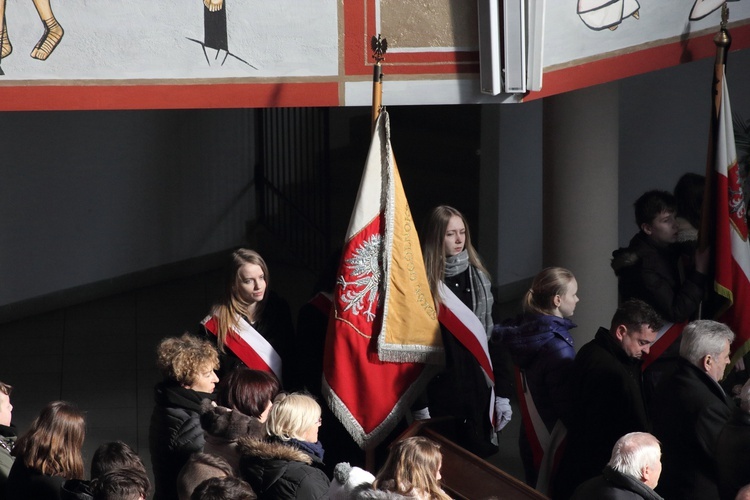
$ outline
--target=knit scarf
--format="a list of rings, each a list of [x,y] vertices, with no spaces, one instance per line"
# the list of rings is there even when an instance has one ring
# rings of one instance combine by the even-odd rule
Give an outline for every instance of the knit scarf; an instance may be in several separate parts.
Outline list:
[[[313,443],[292,438],[287,442],[294,446],[298,449],[304,452],[313,457],[317,457],[322,463],[324,455],[324,450],[322,445],[320,441]]]
[[[476,316],[482,323],[489,339],[493,330],[492,309],[494,299],[491,292],[491,284],[487,275],[477,268],[470,265],[468,253],[465,248],[461,253],[446,258],[445,267],[445,277],[452,277],[462,273],[469,269],[470,271],[469,275],[472,300],[472,309]]]

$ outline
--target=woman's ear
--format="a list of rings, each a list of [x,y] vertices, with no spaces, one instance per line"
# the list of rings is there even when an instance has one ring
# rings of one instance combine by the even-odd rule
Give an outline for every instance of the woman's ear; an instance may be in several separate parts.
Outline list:
[[[561,305],[562,300],[561,295],[558,294],[553,297],[553,303],[556,309],[557,308]]]

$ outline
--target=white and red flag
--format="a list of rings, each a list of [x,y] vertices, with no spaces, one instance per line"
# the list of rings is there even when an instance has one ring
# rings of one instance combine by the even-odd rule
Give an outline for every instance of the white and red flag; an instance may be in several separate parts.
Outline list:
[[[332,411],[347,429],[359,446],[366,449],[374,447],[388,435],[423,389],[433,372],[427,362],[439,360],[442,355],[442,345],[437,317],[427,279],[418,238],[391,149],[388,113],[383,110],[377,120],[371,145],[348,230],[338,273],[324,356],[323,392]]]
[[[715,239],[714,243],[715,269],[714,290],[726,300],[717,319],[730,327],[737,336],[732,347],[732,364],[750,350],[750,245],[748,241],[748,226],[736,152],[731,109],[725,74],[722,70],[722,77],[718,87],[720,94],[720,104],[717,116],[716,151],[714,166],[715,204]]]

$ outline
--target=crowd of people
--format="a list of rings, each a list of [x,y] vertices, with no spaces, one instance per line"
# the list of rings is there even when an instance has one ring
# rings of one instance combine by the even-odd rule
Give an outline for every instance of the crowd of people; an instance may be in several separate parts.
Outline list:
[[[612,266],[619,278],[621,302],[608,325],[576,352],[571,332],[578,299],[578,283],[571,270],[551,266],[537,273],[522,301],[523,314],[498,324],[494,323],[490,275],[471,242],[467,221],[458,210],[444,205],[433,209],[421,238],[428,281],[438,309],[446,293],[454,294],[477,318],[489,345],[505,349],[512,360],[513,374],[496,364],[494,391],[474,352],[442,326],[445,364],[414,403],[410,417],[417,420],[451,416],[457,424],[449,439],[482,458],[497,452],[496,434],[513,418],[509,397],[500,390],[503,379],[516,389],[522,421],[518,442],[527,484],[554,499],[733,499],[749,492],[750,470],[742,459],[750,441],[750,383],[735,391],[722,385],[734,334],[725,324],[696,318],[708,280],[708,253],[695,245],[696,202],[679,201],[667,191],[648,191],[634,203],[638,232],[627,247],[613,252]],[[363,499],[378,498],[449,499],[441,484],[442,457],[439,444],[423,436],[392,440],[375,476],[364,469],[364,456],[328,409],[321,392],[322,356],[340,256],[335,256],[319,281],[315,296],[299,313],[296,336],[289,305],[270,286],[269,268],[254,250],[238,249],[232,253],[223,295],[193,332],[161,340],[155,356],[164,379],[155,386],[155,403],[148,435],[154,487],[139,456],[124,442],[103,443],[96,451],[87,480],[81,451],[85,434],[85,414],[64,400],[49,403],[20,438],[11,424],[11,385],[0,384],[0,499],[146,499],[153,493],[154,500],[223,499]],[[676,191],[694,197],[701,178],[689,177]]]

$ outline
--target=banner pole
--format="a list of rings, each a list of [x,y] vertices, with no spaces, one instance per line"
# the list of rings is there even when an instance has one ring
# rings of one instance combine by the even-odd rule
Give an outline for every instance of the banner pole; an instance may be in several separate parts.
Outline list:
[[[373,69],[373,84],[372,107],[372,131],[374,132],[376,122],[382,106],[382,62],[385,58],[385,54],[387,50],[387,40],[383,38],[378,33],[377,37],[373,36],[371,40],[371,47],[373,51],[373,58],[375,62]]]

